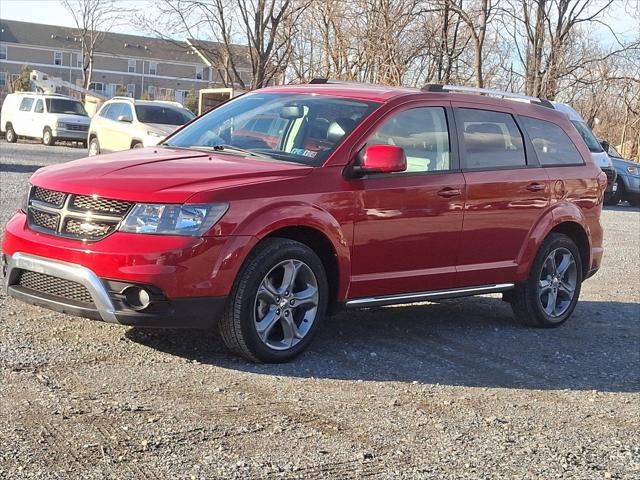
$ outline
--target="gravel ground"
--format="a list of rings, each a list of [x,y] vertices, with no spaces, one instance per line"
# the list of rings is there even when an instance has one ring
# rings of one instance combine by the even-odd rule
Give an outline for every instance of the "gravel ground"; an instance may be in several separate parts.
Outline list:
[[[310,351],[289,364],[256,366],[228,355],[215,333],[131,329],[61,315],[0,296],[0,478],[76,479],[201,478],[531,478],[640,478],[640,209],[620,207],[604,211],[606,257],[601,271],[584,285],[580,303],[569,323],[555,330],[527,329],[512,322],[510,308],[495,295],[341,314],[326,321]],[[18,206],[28,175],[40,166],[84,156],[84,149],[0,143],[1,221],[5,222]]]

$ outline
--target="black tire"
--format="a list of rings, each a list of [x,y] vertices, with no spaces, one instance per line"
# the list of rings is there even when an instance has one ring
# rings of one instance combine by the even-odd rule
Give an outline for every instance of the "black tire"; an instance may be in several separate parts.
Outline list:
[[[55,138],[53,137],[51,129],[49,127],[45,127],[43,131],[42,142],[45,145],[49,146],[53,146],[55,143]]]
[[[581,257],[578,249],[574,242],[568,236],[557,233],[551,233],[543,242],[534,261],[528,278],[524,283],[517,285],[515,289],[504,297],[510,302],[516,318],[525,325],[548,328],[557,327],[564,323],[572,314],[579,298],[583,274]],[[541,294],[541,277],[546,270],[545,263],[553,251],[568,251],[572,256],[575,263],[575,285],[573,296],[559,316],[548,315],[542,303]]]
[[[133,149],[143,148],[144,147],[143,143],[139,142],[134,142],[131,147]]]
[[[616,178],[615,185],[616,191],[611,193],[605,193],[604,200],[604,205],[610,206],[614,206],[618,204],[623,197],[624,185]]]
[[[640,195],[637,195],[637,194],[633,196],[627,196],[626,200],[627,200],[629,204],[633,207],[640,207]]]
[[[88,151],[88,155],[90,156],[99,155],[100,153],[100,145],[97,137],[92,137],[89,143]]]
[[[8,143],[16,143],[17,141],[17,136],[12,126],[12,124],[7,124],[6,128],[5,137]]]
[[[280,238],[268,238],[260,243],[251,253],[243,265],[235,281],[222,318],[219,323],[219,330],[225,344],[233,352],[253,362],[279,363],[292,359],[307,348],[325,315],[328,301],[328,288],[325,270],[321,261],[312,249],[304,244],[293,240]],[[313,272],[317,285],[317,310],[311,325],[305,335],[292,347],[285,349],[273,349],[259,337],[256,324],[258,290],[264,278],[280,264],[288,260],[301,261]]]
[[[80,142],[81,146],[86,149],[88,146],[87,141],[85,140]]]

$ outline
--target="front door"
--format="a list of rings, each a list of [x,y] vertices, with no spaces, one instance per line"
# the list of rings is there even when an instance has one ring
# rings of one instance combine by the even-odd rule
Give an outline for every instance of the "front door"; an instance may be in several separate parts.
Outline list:
[[[366,146],[377,144],[388,144],[402,147],[406,153],[408,167],[405,172],[390,174],[371,174],[354,182],[357,208],[352,256],[352,277],[349,297],[353,299],[387,294],[421,292],[455,287],[456,259],[462,226],[465,184],[449,136],[452,113],[446,104],[411,104],[397,109],[382,119],[366,140]]]
[[[466,184],[466,199],[464,213],[464,222],[458,264],[458,286],[470,286],[509,282],[515,279],[518,260],[531,230],[549,206],[550,191],[548,175],[545,170],[539,166],[537,158],[522,133],[512,112],[507,109],[486,110],[466,107],[461,104],[455,110],[459,139],[461,162]]]

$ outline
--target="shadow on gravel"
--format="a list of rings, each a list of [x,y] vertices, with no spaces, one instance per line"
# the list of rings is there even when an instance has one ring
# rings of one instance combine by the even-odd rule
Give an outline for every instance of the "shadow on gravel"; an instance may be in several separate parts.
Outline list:
[[[603,210],[615,211],[624,212],[640,212],[640,207],[633,207],[626,202],[625,203],[614,206],[607,206],[603,207]]]
[[[39,169],[45,165],[39,165],[17,164],[12,164],[0,163],[0,172],[21,173],[32,173]]]
[[[529,329],[513,322],[510,307],[499,299],[487,296],[444,301],[440,303],[371,309],[367,311],[352,311],[327,319],[308,352],[289,363],[276,365],[255,365],[228,354],[217,334],[199,331],[131,329],[126,332],[126,337],[140,344],[191,360],[237,370],[260,374],[294,377],[374,381],[394,381],[463,386],[536,389],[561,389],[630,392],[640,391],[639,373],[640,369],[640,303],[582,301],[567,324],[555,329]]]

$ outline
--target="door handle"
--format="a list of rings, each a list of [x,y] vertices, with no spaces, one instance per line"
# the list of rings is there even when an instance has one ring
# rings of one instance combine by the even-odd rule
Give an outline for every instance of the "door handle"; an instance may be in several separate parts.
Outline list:
[[[526,189],[533,192],[545,190],[546,188],[546,186],[544,184],[535,182],[528,185],[527,185]]]
[[[437,194],[442,197],[447,198],[448,198],[461,195],[461,190],[459,189],[454,188],[450,187],[446,187],[437,192]]]

